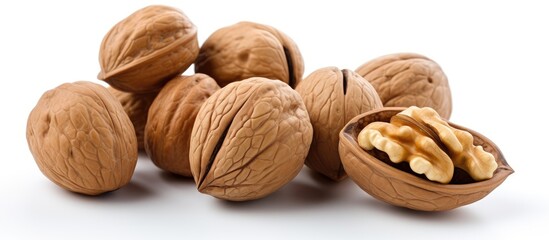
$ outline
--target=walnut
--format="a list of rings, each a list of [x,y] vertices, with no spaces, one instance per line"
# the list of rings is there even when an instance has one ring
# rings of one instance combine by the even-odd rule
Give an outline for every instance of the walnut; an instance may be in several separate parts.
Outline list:
[[[154,101],[150,108],[147,123],[145,130],[145,148],[148,155],[156,166],[167,171],[181,175],[191,177],[189,161],[189,152],[191,133],[198,111],[206,99],[220,88],[214,80],[205,74],[196,74],[189,76],[178,76],[168,82],[163,88]]]
[[[439,65],[432,60],[422,55],[411,53],[399,53],[395,54],[387,55],[372,60],[362,65],[356,69],[356,72],[370,82],[377,91],[385,107],[407,107],[411,106],[426,107],[430,107],[436,110],[444,119],[449,119],[452,111],[452,103],[450,87],[446,76]]]
[[[129,182],[135,168],[137,159],[137,141],[132,123],[115,97],[111,95],[107,89],[99,85],[88,82],[77,82],[63,84],[43,94],[34,109],[30,113],[27,124],[27,139],[29,147],[39,168],[45,176],[58,185],[70,191],[91,195],[95,195],[118,189]]]
[[[120,91],[111,87],[108,87],[109,92],[117,98],[122,105],[126,113],[130,119],[134,127],[135,132],[137,137],[138,147],[140,150],[144,149],[144,131],[147,120],[149,109],[158,92],[146,93],[142,94],[126,92]]]
[[[424,126],[423,129],[428,129],[433,131],[435,136],[439,137],[437,140],[451,159],[455,166],[465,171],[476,181],[480,181],[488,179],[492,177],[497,165],[493,155],[483,150],[482,146],[473,144],[473,136],[469,132],[455,128],[451,126],[439,116],[437,112],[431,108],[426,107],[420,108],[413,106],[396,115],[404,117],[408,115],[407,119],[412,119],[416,121],[416,125]]]
[[[412,106],[391,118],[390,123],[380,122],[369,123],[358,135],[358,142],[361,147],[367,150],[378,149],[388,154],[390,160],[395,163],[399,163],[403,161],[408,161],[412,170],[417,173],[426,175],[428,179],[446,184],[452,179],[454,165],[466,171],[473,179],[478,181],[491,178],[497,166],[493,155],[484,151],[481,146],[473,146],[473,136],[468,132],[454,128],[440,118],[436,111],[428,107],[422,108]]]
[[[235,81],[246,79],[252,77],[262,77],[280,80],[287,83],[294,88],[301,80],[304,69],[302,56],[297,46],[290,38],[280,31],[270,26],[251,22],[239,22],[239,23],[219,29],[208,38],[201,47],[198,57],[195,63],[195,71],[201,73],[207,74],[216,80],[221,87]]]
[[[336,181],[344,179],[346,175],[340,160],[338,151],[339,133],[345,124],[351,119],[357,115],[364,112],[382,107],[381,101],[374,88],[365,80],[353,71],[345,69],[341,70],[336,67],[327,67],[316,70],[308,76],[296,87],[296,91],[301,95],[309,113],[310,119],[313,126],[313,140],[305,164],[312,169]]]
[[[459,168],[454,168],[453,176],[448,184],[443,184],[426,179],[415,173],[408,163],[395,163],[390,159],[394,153],[387,154],[376,149],[365,151],[360,147],[358,141],[360,133],[365,127],[374,122],[389,122],[400,121],[402,125],[407,118],[396,119],[392,118],[407,108],[388,107],[360,114],[347,123],[340,134],[339,150],[342,163],[350,178],[365,191],[376,198],[394,205],[424,211],[441,211],[451,209],[475,202],[483,198],[503,182],[513,171],[506,161],[502,153],[492,141],[476,132],[446,121],[447,129],[456,134],[458,130],[470,133],[472,137],[472,142],[465,141],[462,145],[471,145],[481,146],[483,150],[492,155],[497,165],[492,177],[481,181],[476,180],[467,172]],[[447,138],[442,132],[434,130],[427,130],[427,125],[418,120],[414,120],[418,126],[412,127],[416,131],[421,128],[426,128],[419,135],[425,136],[429,135],[442,136],[441,138]],[[420,172],[424,172],[424,165],[430,166],[430,161],[419,163]],[[372,141],[374,146],[383,144],[374,141],[385,141],[379,139]],[[451,158],[458,156],[451,153],[447,156]],[[402,114],[409,117],[410,111]],[[434,161],[440,161],[440,159],[430,159]],[[440,139],[440,143],[445,144]],[[484,169],[483,171],[492,171]]]
[[[191,170],[199,191],[225,200],[241,201],[261,198],[277,190],[295,177],[302,167],[312,139],[312,128],[307,111],[299,94],[283,82],[258,77],[232,83],[213,94],[202,106],[198,114],[192,131],[190,147],[190,158]]]
[[[153,5],[140,9],[115,25],[106,35],[102,41],[99,55],[101,70],[97,78],[104,80],[115,88],[123,91],[139,93],[158,92],[166,81],[184,72],[194,61],[198,54],[197,28],[180,10],[166,6]]]
[[[430,180],[444,183],[448,183],[452,179],[454,171],[454,167],[451,159],[434,140],[424,133],[409,126],[400,124],[392,118],[391,123],[381,122],[373,122],[366,126],[360,133],[357,138],[359,145],[366,150],[378,149],[386,153],[391,161],[395,163],[399,163],[404,161],[409,162],[411,168],[415,173],[424,174]]]

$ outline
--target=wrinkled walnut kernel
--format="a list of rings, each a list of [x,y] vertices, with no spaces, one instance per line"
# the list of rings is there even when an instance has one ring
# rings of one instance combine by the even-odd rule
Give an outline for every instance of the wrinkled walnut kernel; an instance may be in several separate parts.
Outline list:
[[[430,181],[412,173],[408,164],[396,164],[389,160],[387,154],[378,150],[364,151],[358,144],[358,136],[365,126],[373,122],[389,122],[391,118],[406,109],[402,108],[389,107],[375,110],[358,115],[347,123],[340,134],[339,152],[342,162],[349,177],[366,192],[378,199],[397,206],[426,211],[439,211],[448,210],[475,202],[483,198],[502,183],[513,171],[496,145],[488,139],[480,134],[469,129],[447,122],[451,127],[469,132],[473,137],[473,144],[481,146],[487,152],[492,154],[497,164],[497,168],[494,172],[492,178],[478,182],[474,180],[464,171],[458,168],[455,169],[453,178],[449,185]]]

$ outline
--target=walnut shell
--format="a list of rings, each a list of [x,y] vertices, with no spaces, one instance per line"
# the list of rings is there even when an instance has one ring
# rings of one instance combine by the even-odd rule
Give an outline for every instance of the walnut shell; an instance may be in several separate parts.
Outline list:
[[[452,104],[451,93],[447,78],[439,65],[432,60],[422,55],[411,53],[398,53],[396,54],[386,55],[372,60],[362,65],[356,69],[356,72],[362,76],[372,84],[377,91],[385,107],[407,107],[411,106],[426,107],[430,107],[436,110],[444,119],[449,119],[452,111]]]
[[[423,211],[441,211],[453,209],[480,200],[501,184],[513,171],[496,145],[487,138],[476,132],[449,122],[447,123],[454,128],[467,131],[473,135],[473,144],[482,146],[484,150],[492,154],[495,158],[498,166],[491,179],[475,182],[466,172],[456,168],[450,185],[433,182],[414,174],[404,165],[397,165],[390,163],[386,154],[376,151],[365,151],[357,144],[357,137],[360,131],[369,123],[377,121],[389,122],[391,117],[404,110],[406,108],[390,107],[375,110],[359,115],[352,119],[340,133],[340,142],[339,147],[341,160],[350,178],[369,194],[378,199],[393,205]]]
[[[149,116],[145,130],[145,149],[148,155],[156,166],[167,171],[181,175],[191,177],[191,172],[189,162],[189,151],[192,128],[198,112],[201,106],[219,87],[215,81],[207,75],[201,74],[196,74],[189,76],[178,76],[171,80],[164,86],[151,106],[149,112]]]
[[[27,124],[27,143],[39,168],[45,176],[58,185],[70,191],[91,195],[95,195],[118,189],[129,182],[135,168],[137,160],[137,141],[132,123],[115,97],[111,95],[107,89],[97,84],[86,82],[76,82],[63,84],[43,94],[34,109],[30,113]]]
[[[194,61],[198,54],[197,28],[180,10],[165,6],[154,5],[140,9],[117,24],[107,33],[102,42],[99,55],[101,70],[97,78],[105,81],[115,88],[123,91],[141,93],[159,91],[166,81],[184,72]]]
[[[232,83],[213,94],[202,106],[197,117],[193,128],[190,147],[191,151],[190,158],[191,170],[199,191],[225,200],[241,201],[261,198],[275,191],[293,179],[299,172],[302,167],[312,139],[312,128],[306,108],[297,92],[281,81],[255,77],[249,79]]]
[[[336,67],[327,67],[316,70],[308,76],[296,87],[296,91],[300,94],[307,108],[313,128],[313,138],[309,152],[305,162],[308,167],[336,181],[344,179],[346,175],[340,160],[338,151],[339,133],[346,123],[358,114],[382,107],[382,103],[374,88],[365,80],[361,76],[350,70],[340,70]]]
[[[140,94],[120,91],[111,87],[108,87],[109,92],[118,99],[118,100],[122,105],[126,113],[130,119],[134,127],[136,134],[138,144],[138,148],[141,150],[144,149],[144,131],[147,120],[149,108],[154,100],[158,93],[157,92]]]
[[[303,60],[300,52],[296,44],[286,35],[273,27],[251,22],[239,22],[239,23],[222,28],[214,32],[204,43],[201,48],[195,63],[195,72],[205,73],[215,79],[221,87],[235,81],[246,79],[252,77],[262,77],[280,80],[287,83],[293,88],[301,81],[304,69]]]

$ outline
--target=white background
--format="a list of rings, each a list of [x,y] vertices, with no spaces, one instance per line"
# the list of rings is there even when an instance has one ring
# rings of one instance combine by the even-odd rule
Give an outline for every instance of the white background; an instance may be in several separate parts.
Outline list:
[[[0,77],[2,85],[1,104],[0,144],[2,155],[0,170],[0,239],[131,239],[164,238],[194,239],[199,238],[238,239],[365,239],[394,238],[409,239],[491,239],[546,238],[549,215],[548,177],[549,173],[547,111],[548,96],[547,89],[549,62],[549,8],[540,1],[482,1],[230,1],[71,1],[0,1]],[[368,60],[386,54],[400,52],[418,52],[439,62],[449,79],[454,101],[452,121],[483,133],[498,145],[515,171],[502,185],[481,201],[452,211],[437,213],[425,213],[396,208],[374,199],[365,193],[350,180],[335,184],[323,180],[305,168],[297,178],[279,191],[262,200],[242,203],[225,202],[196,192],[193,180],[176,178],[157,169],[145,155],[141,155],[134,175],[129,185],[113,193],[97,197],[88,197],[64,191],[45,178],[38,169],[28,149],[25,137],[26,119],[43,92],[65,82],[88,80],[97,82],[99,45],[105,33],[116,23],[134,11],[154,3],[160,3],[181,8],[198,27],[200,44],[218,28],[244,20],[268,24],[282,30],[298,44],[304,58],[307,75],[316,69],[327,66],[354,69]]]

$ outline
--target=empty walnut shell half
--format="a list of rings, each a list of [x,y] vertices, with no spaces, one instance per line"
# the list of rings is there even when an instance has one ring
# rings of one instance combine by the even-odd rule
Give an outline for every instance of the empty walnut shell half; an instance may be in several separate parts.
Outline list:
[[[355,71],[371,83],[378,93],[383,103],[384,107],[407,107],[411,106],[426,107],[430,107],[436,110],[444,119],[449,119],[452,111],[452,102],[451,93],[447,77],[437,63],[427,57],[413,53],[399,53],[382,56],[372,60],[362,65]]]
[[[286,35],[280,31],[270,26],[251,22],[239,22],[239,23],[219,29],[208,38],[201,47],[198,57],[195,63],[195,72],[204,73],[215,79],[221,87],[235,81],[246,79],[252,77],[262,77],[279,80],[288,83],[293,89],[301,80],[304,69],[302,56],[296,44]]]
[[[168,82],[160,92],[150,108],[148,121],[145,130],[145,149],[148,155],[156,166],[167,171],[184,176],[192,177],[189,162],[189,151],[192,128],[198,112],[203,103],[219,88],[215,80],[204,74],[195,74],[190,76],[178,76]]]
[[[315,71],[308,76],[296,87],[296,91],[301,95],[306,106],[314,129],[313,134],[313,140],[307,157],[305,163],[308,167],[337,182],[347,177],[340,160],[338,151],[339,133],[346,123],[358,114],[382,107],[381,101],[374,88],[365,80],[361,76],[350,70],[345,69],[341,70],[336,67],[325,67]]]
[[[339,151],[343,165],[349,177],[365,191],[374,197],[393,205],[423,211],[442,211],[452,209],[475,202],[483,198],[502,183],[514,171],[507,163],[502,153],[491,140],[476,132],[449,122],[447,123],[454,128],[467,131],[473,135],[473,144],[482,146],[484,150],[490,153],[494,156],[498,166],[492,178],[484,181],[474,181],[466,172],[456,168],[452,181],[448,184],[433,182],[413,173],[406,164],[398,165],[393,164],[384,153],[376,150],[368,151],[363,150],[357,143],[357,136],[364,127],[370,123],[376,121],[389,122],[391,117],[407,108],[389,107],[375,110],[358,115],[349,122],[340,133]]]
[[[241,201],[261,198],[277,190],[295,177],[301,169],[310,146],[313,131],[306,108],[297,92],[281,81],[257,77],[229,84],[215,93],[202,105],[193,127],[190,148],[190,158],[191,170],[199,191],[218,198],[235,201]]]
[[[144,131],[147,120],[149,109],[153,101],[157,95],[157,92],[140,94],[136,93],[126,92],[120,91],[111,87],[108,87],[109,92],[116,97],[122,105],[126,113],[130,119],[134,127],[136,134],[139,149],[141,150],[144,149]]]
[[[196,59],[199,50],[197,36],[197,27],[179,10],[168,6],[152,5],[139,10],[117,24],[107,33],[102,42],[100,49],[99,56],[101,71],[97,77],[105,81],[115,88],[123,91],[141,93],[159,91],[166,81],[184,72]]]
[[[89,195],[95,195],[118,189],[129,182],[136,166],[137,158],[137,141],[132,123],[115,97],[111,95],[107,89],[97,84],[86,82],[76,82],[63,84],[43,94],[34,109],[30,113],[27,124],[27,139],[30,150],[39,168],[45,176],[58,185],[68,190]]]

